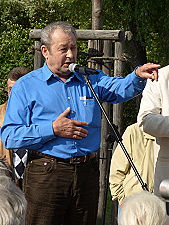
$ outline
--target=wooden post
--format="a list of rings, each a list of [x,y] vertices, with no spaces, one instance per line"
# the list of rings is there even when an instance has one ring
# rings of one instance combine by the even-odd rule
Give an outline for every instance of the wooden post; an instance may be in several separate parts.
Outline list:
[[[118,130],[121,135],[122,127],[122,119],[123,107],[123,103],[113,104],[113,123],[118,126]],[[124,51],[125,33],[126,32],[122,32],[121,35],[121,40],[116,42],[115,43],[114,57],[117,58],[121,58]],[[123,74],[124,66],[124,62],[118,59],[114,61],[114,76],[122,76]],[[112,201],[112,225],[117,225],[118,209],[117,210],[118,205],[117,201]],[[113,149],[115,150],[116,145],[117,147],[117,142],[116,142]],[[113,155],[113,152],[112,153]]]
[[[101,30],[103,26],[103,19],[102,15],[103,9],[103,0],[92,0],[92,30]],[[103,51],[103,42],[100,40],[89,40],[88,45],[89,48],[92,48],[101,52]],[[88,66],[92,68],[94,68],[103,69],[101,68],[103,67],[96,63],[93,63],[89,62]]]
[[[121,58],[124,51],[125,35],[125,31],[121,32],[121,37],[120,41],[115,42],[115,50],[114,55],[117,60],[114,61],[114,76],[121,76],[123,75],[124,67],[124,62],[118,59],[120,58]],[[118,126],[119,133],[121,134],[122,128],[122,119],[121,121],[123,110],[123,103],[121,103],[113,105],[113,123]]]
[[[105,221],[106,204],[107,192],[107,178],[106,174],[107,170],[107,158],[108,144],[106,141],[106,137],[108,134],[108,124],[105,118],[103,116],[102,121],[102,127],[101,138],[100,153],[99,157],[100,159],[99,163],[100,175],[100,186],[99,199],[98,208],[97,221],[96,225],[103,225]],[[102,16],[103,8],[103,4],[102,0],[92,0],[92,30],[97,30],[102,29],[103,25],[103,20]],[[108,41],[104,41],[104,51],[103,50],[103,41],[97,40],[93,41],[89,41],[89,47],[97,50],[102,53],[103,51],[105,55],[105,56],[109,56],[109,53],[110,45],[108,49]],[[109,110],[109,106],[107,103],[103,103],[103,107],[108,115]],[[88,66],[103,69],[101,65],[92,63]]]
[[[107,121],[103,115],[102,122],[102,131],[101,136],[100,155],[100,159],[99,163],[100,171],[100,187],[99,202],[98,206],[97,225],[103,225],[105,224],[106,206],[107,201],[108,185],[109,174],[109,170],[111,155],[111,151],[109,151],[109,146],[110,146],[107,140],[106,141],[109,131],[109,127]],[[106,41],[104,41],[104,57],[111,57],[112,55],[112,41],[108,40]],[[103,67],[102,69],[105,73],[110,75],[110,70],[106,69],[108,68],[112,69],[112,61],[110,60],[106,60],[108,61],[104,62],[105,66],[107,66],[108,67]],[[109,116],[110,114],[110,105],[107,103],[103,103],[102,105]]]
[[[35,40],[35,46],[34,61],[34,69],[36,69],[40,67],[42,67],[44,61],[41,53],[40,46],[41,44],[39,40]]]
[[[92,29],[94,30],[98,30],[102,29],[103,25],[103,0],[92,0]]]

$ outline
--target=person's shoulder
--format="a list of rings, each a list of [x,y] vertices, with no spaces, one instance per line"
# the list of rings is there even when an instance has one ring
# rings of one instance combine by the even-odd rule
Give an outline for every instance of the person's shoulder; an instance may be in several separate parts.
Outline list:
[[[135,123],[130,125],[126,128],[125,133],[127,133],[133,136],[134,135],[135,136],[140,134],[141,135],[142,135],[142,131],[139,126],[138,123]]]
[[[16,83],[15,82],[15,87],[20,86],[22,84],[29,84],[29,83],[33,84],[33,81],[41,77],[42,75],[42,68],[37,68],[39,69],[33,70],[27,74],[18,79]]]
[[[27,74],[21,77],[18,81],[24,81],[22,80],[32,79],[36,78],[42,74],[42,68],[38,68],[38,69],[33,70]]]
[[[135,123],[130,125],[125,129],[128,130],[140,130],[140,128],[138,124],[139,123]]]
[[[6,102],[0,105],[0,110],[5,109],[6,109],[7,104],[7,100]]]
[[[7,100],[5,103],[0,105],[0,112],[5,112],[6,110],[7,104]]]
[[[158,70],[159,72],[159,78],[168,77],[169,77],[169,65],[168,65],[164,67],[163,67]]]
[[[0,105],[0,126],[1,128],[4,120],[4,118],[6,111],[7,102],[5,102],[5,103]]]

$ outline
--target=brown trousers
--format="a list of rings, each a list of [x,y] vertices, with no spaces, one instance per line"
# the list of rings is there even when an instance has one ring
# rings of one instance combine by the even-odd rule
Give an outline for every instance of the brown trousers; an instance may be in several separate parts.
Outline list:
[[[39,159],[35,159],[29,162],[25,171],[24,178],[23,188],[28,202],[27,214],[26,219],[26,225],[95,225],[96,221],[99,191],[99,173],[98,162],[95,158],[87,162],[74,165],[68,163],[58,162],[51,159],[41,158]]]

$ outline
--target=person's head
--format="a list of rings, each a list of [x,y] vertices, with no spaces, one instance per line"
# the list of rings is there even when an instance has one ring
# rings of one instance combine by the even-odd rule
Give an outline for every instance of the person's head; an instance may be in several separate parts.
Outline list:
[[[11,187],[11,189],[7,190],[9,189],[2,188],[0,185],[0,208],[1,206],[0,213],[0,224],[3,225],[23,225],[25,221],[26,207],[26,201],[23,194],[19,188],[19,187],[14,186],[15,183],[11,183],[10,181]],[[12,188],[13,186],[13,190]]]
[[[7,83],[7,87],[8,95],[9,97],[12,87],[19,78],[30,72],[30,69],[26,67],[16,67],[12,69],[9,73],[7,77],[8,78]]]
[[[166,207],[164,202],[158,197],[151,193],[146,191],[141,191],[143,192],[133,194],[125,199],[124,200],[120,213],[119,220],[119,224],[122,225],[163,225],[166,219]]]
[[[22,225],[24,224],[26,211],[27,206],[27,202],[23,193],[19,187],[15,184],[14,179],[13,169],[2,159],[0,159],[0,224],[3,225]]]
[[[52,72],[52,73],[57,75],[62,78],[66,78],[68,77],[70,72],[68,68],[69,64],[72,63],[76,62],[77,54],[77,39],[76,32],[73,26],[66,22],[65,22],[59,21],[61,22],[54,22],[46,26],[41,32],[41,50],[44,57],[49,68]]]

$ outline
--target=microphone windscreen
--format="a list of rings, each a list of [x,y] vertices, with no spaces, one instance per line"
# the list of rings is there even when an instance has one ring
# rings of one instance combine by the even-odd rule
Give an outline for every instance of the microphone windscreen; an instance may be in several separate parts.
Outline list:
[[[71,72],[75,72],[75,67],[79,64],[71,63],[68,68],[69,68],[70,73]]]

